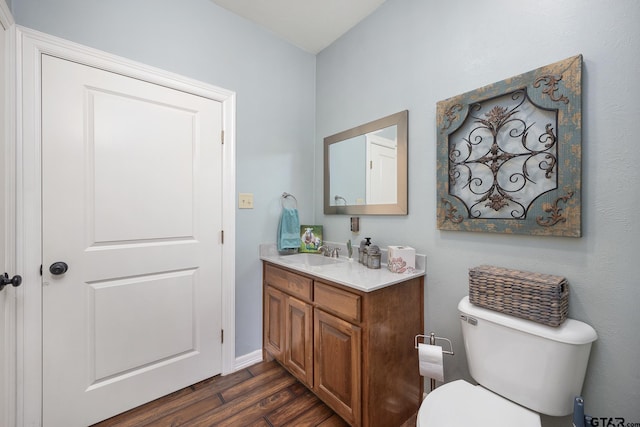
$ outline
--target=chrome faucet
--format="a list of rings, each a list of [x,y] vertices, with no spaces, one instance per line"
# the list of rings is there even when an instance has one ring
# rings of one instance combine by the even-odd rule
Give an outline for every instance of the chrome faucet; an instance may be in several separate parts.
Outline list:
[[[323,245],[322,245],[318,248],[318,252],[322,253],[325,257],[329,257],[332,253],[333,251],[330,247]]]
[[[340,248],[337,247],[333,248],[329,246],[322,245],[318,248],[318,252],[322,253],[325,257],[338,258],[339,258],[339,254]]]

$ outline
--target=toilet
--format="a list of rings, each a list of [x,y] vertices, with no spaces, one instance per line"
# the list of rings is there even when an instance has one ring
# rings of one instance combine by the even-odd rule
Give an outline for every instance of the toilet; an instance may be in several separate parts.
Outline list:
[[[464,380],[458,380],[447,383],[430,392],[422,403],[417,416],[417,427],[514,427],[541,427],[540,414],[552,416],[565,416],[572,413],[574,397],[580,396],[592,343],[598,338],[595,330],[585,323],[572,319],[567,319],[558,327],[551,327],[472,305],[465,296],[458,305],[466,354],[470,373],[478,385],[474,385]]]

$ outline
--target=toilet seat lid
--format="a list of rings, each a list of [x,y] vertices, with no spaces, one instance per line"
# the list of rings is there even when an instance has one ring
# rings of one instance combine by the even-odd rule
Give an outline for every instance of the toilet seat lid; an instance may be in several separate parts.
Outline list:
[[[480,386],[475,386],[463,380],[458,380],[440,386],[427,395],[420,408],[417,419],[417,427],[466,427],[470,426],[479,427],[541,427],[540,418],[538,414],[495,394]]]

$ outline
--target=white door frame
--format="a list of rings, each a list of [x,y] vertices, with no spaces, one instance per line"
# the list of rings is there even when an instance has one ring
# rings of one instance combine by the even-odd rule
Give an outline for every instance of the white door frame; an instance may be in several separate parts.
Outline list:
[[[222,103],[224,136],[223,155],[223,219],[224,241],[222,252],[222,326],[225,332],[222,347],[222,375],[233,372],[235,356],[235,95],[236,93],[135,62],[32,30],[17,26],[16,33],[17,77],[18,81],[17,114],[17,268],[23,278],[23,284],[18,289],[17,330],[17,353],[18,373],[17,408],[17,426],[40,426],[42,417],[42,295],[40,270],[41,258],[41,168],[40,75],[42,54],[47,54],[216,100]]]
[[[0,218],[4,218],[0,225],[3,230],[0,234],[5,237],[0,243],[0,250],[3,254],[1,264],[10,275],[16,274],[15,217],[15,108],[15,23],[5,0],[0,0],[0,31],[5,31],[5,45],[3,50],[6,56],[2,60],[4,71],[4,92],[6,97],[0,100],[4,105],[4,116],[0,118],[0,149],[3,153],[4,164],[0,164],[0,172],[4,179],[0,181],[4,186],[0,191],[5,203],[0,205],[4,211]],[[16,423],[16,303],[16,290],[11,285],[3,290],[4,298],[4,318],[0,325],[0,358],[0,425],[12,426]]]

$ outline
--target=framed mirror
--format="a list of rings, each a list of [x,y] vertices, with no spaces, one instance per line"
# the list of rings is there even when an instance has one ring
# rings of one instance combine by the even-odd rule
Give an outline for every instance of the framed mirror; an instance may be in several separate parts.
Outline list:
[[[324,138],[324,214],[375,215],[408,215],[407,169],[408,136],[408,110],[400,112]]]

